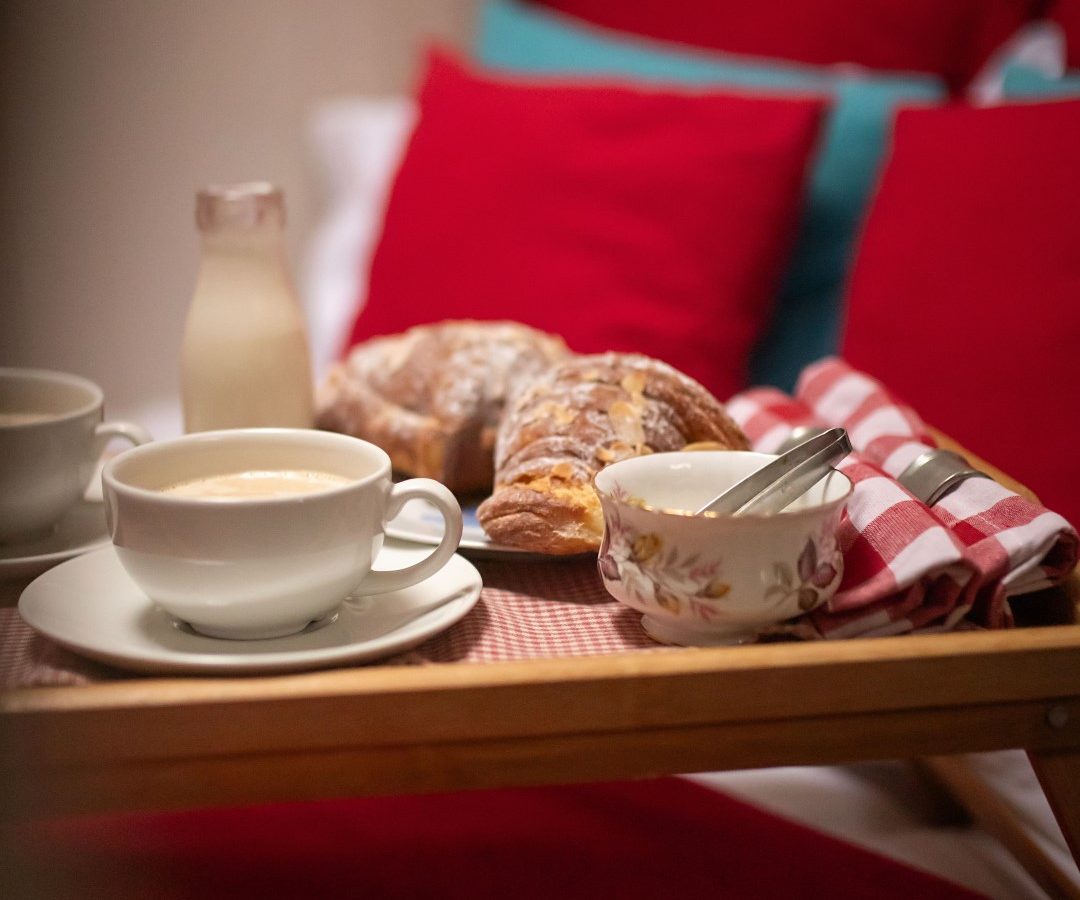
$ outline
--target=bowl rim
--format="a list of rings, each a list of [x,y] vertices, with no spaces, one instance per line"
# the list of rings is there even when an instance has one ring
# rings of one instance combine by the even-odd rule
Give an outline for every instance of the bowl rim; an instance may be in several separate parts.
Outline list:
[[[775,459],[779,454],[748,450],[715,450],[685,451],[679,450],[628,458],[614,462],[597,472],[592,481],[594,489],[600,498],[621,506],[643,511],[663,517],[677,518],[681,520],[709,519],[727,521],[765,522],[782,517],[785,521],[818,516],[846,503],[854,492],[854,483],[848,475],[835,467],[830,467],[830,474],[841,477],[847,485],[842,495],[826,502],[795,510],[786,509],[774,514],[753,513],[737,516],[710,511],[698,514],[692,511],[658,507],[640,500],[620,498],[597,485],[597,478],[623,463],[644,458],[659,459],[670,457],[685,458],[688,452],[701,456],[723,454],[752,455]]]

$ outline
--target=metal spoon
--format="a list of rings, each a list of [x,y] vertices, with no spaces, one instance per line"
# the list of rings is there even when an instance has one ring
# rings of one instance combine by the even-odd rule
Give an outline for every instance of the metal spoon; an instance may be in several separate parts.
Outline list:
[[[700,508],[696,513],[713,512],[736,516],[749,514],[766,515],[780,512],[822,478],[832,466],[850,453],[853,447],[844,428],[832,428],[802,442],[743,479]]]

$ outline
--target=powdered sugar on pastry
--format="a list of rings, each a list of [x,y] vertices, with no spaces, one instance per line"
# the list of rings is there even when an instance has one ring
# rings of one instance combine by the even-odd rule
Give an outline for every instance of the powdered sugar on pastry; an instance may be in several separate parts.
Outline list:
[[[373,441],[389,453],[395,469],[406,474],[436,478],[459,492],[489,490],[492,483],[494,440],[507,400],[569,353],[561,339],[513,322],[449,321],[414,328],[402,334],[372,339],[356,347],[345,361],[332,369],[317,392],[317,426]]]
[[[747,440],[719,403],[703,386],[666,364],[641,355],[611,353],[567,359],[548,370],[508,406],[498,433],[495,457],[495,491],[477,510],[486,534],[499,543],[552,554],[580,553],[598,548],[604,522],[591,480],[600,469],[617,460],[646,453],[679,450],[691,443],[707,441],[731,449],[747,449]]]

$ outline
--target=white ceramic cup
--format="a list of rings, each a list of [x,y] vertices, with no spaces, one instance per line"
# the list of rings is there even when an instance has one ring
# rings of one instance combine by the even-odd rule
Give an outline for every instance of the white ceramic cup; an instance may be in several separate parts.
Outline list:
[[[131,422],[103,422],[103,393],[100,387],[85,378],[66,373],[26,368],[0,368],[0,544],[28,541],[45,536],[84,493],[108,441],[118,437],[137,445],[151,440],[148,432]]]
[[[390,457],[376,445],[345,435],[315,430],[266,428],[204,432],[134,448],[109,461],[102,472],[109,532],[123,567],[147,596],[172,615],[205,635],[224,638],[261,639],[289,635],[328,615],[351,593],[378,594],[410,586],[436,573],[457,550],[462,531],[461,510],[453,494],[440,483],[426,478],[392,484]],[[307,470],[343,476],[350,482],[313,493],[224,500],[168,494],[163,489],[181,482],[250,470]],[[372,564],[382,547],[385,525],[413,498],[426,499],[441,512],[446,524],[443,540],[431,554],[412,566],[392,571],[372,571]]]
[[[689,513],[776,457],[768,454],[733,451],[703,451],[654,454],[620,461],[602,470],[594,479],[605,517],[605,534],[597,563],[606,588],[618,600],[642,613],[644,630],[660,642],[685,645],[719,645],[750,641],[763,631],[825,603],[836,591],[843,576],[843,557],[837,544],[837,529],[853,485],[843,473],[834,470],[778,514],[739,516]]]

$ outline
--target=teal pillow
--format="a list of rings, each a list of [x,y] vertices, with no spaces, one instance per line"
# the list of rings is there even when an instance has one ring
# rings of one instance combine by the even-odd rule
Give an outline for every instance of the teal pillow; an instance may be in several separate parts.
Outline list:
[[[899,104],[939,102],[946,94],[944,83],[930,76],[894,76],[844,68],[821,68],[694,51],[577,25],[573,20],[512,0],[492,0],[483,8],[476,48],[477,59],[489,68],[518,72],[632,77],[635,81],[770,90],[787,93],[829,93],[834,101],[808,185],[806,203],[789,267],[780,286],[772,324],[754,354],[749,375],[753,384],[773,384],[790,391],[803,366],[837,350],[841,316],[842,297],[858,228],[884,154],[893,111]]]
[[[1064,77],[1054,78],[1026,65],[1015,63],[1007,67],[1004,74],[1003,92],[1006,99],[1063,99],[1080,97],[1080,71],[1069,71]]]

